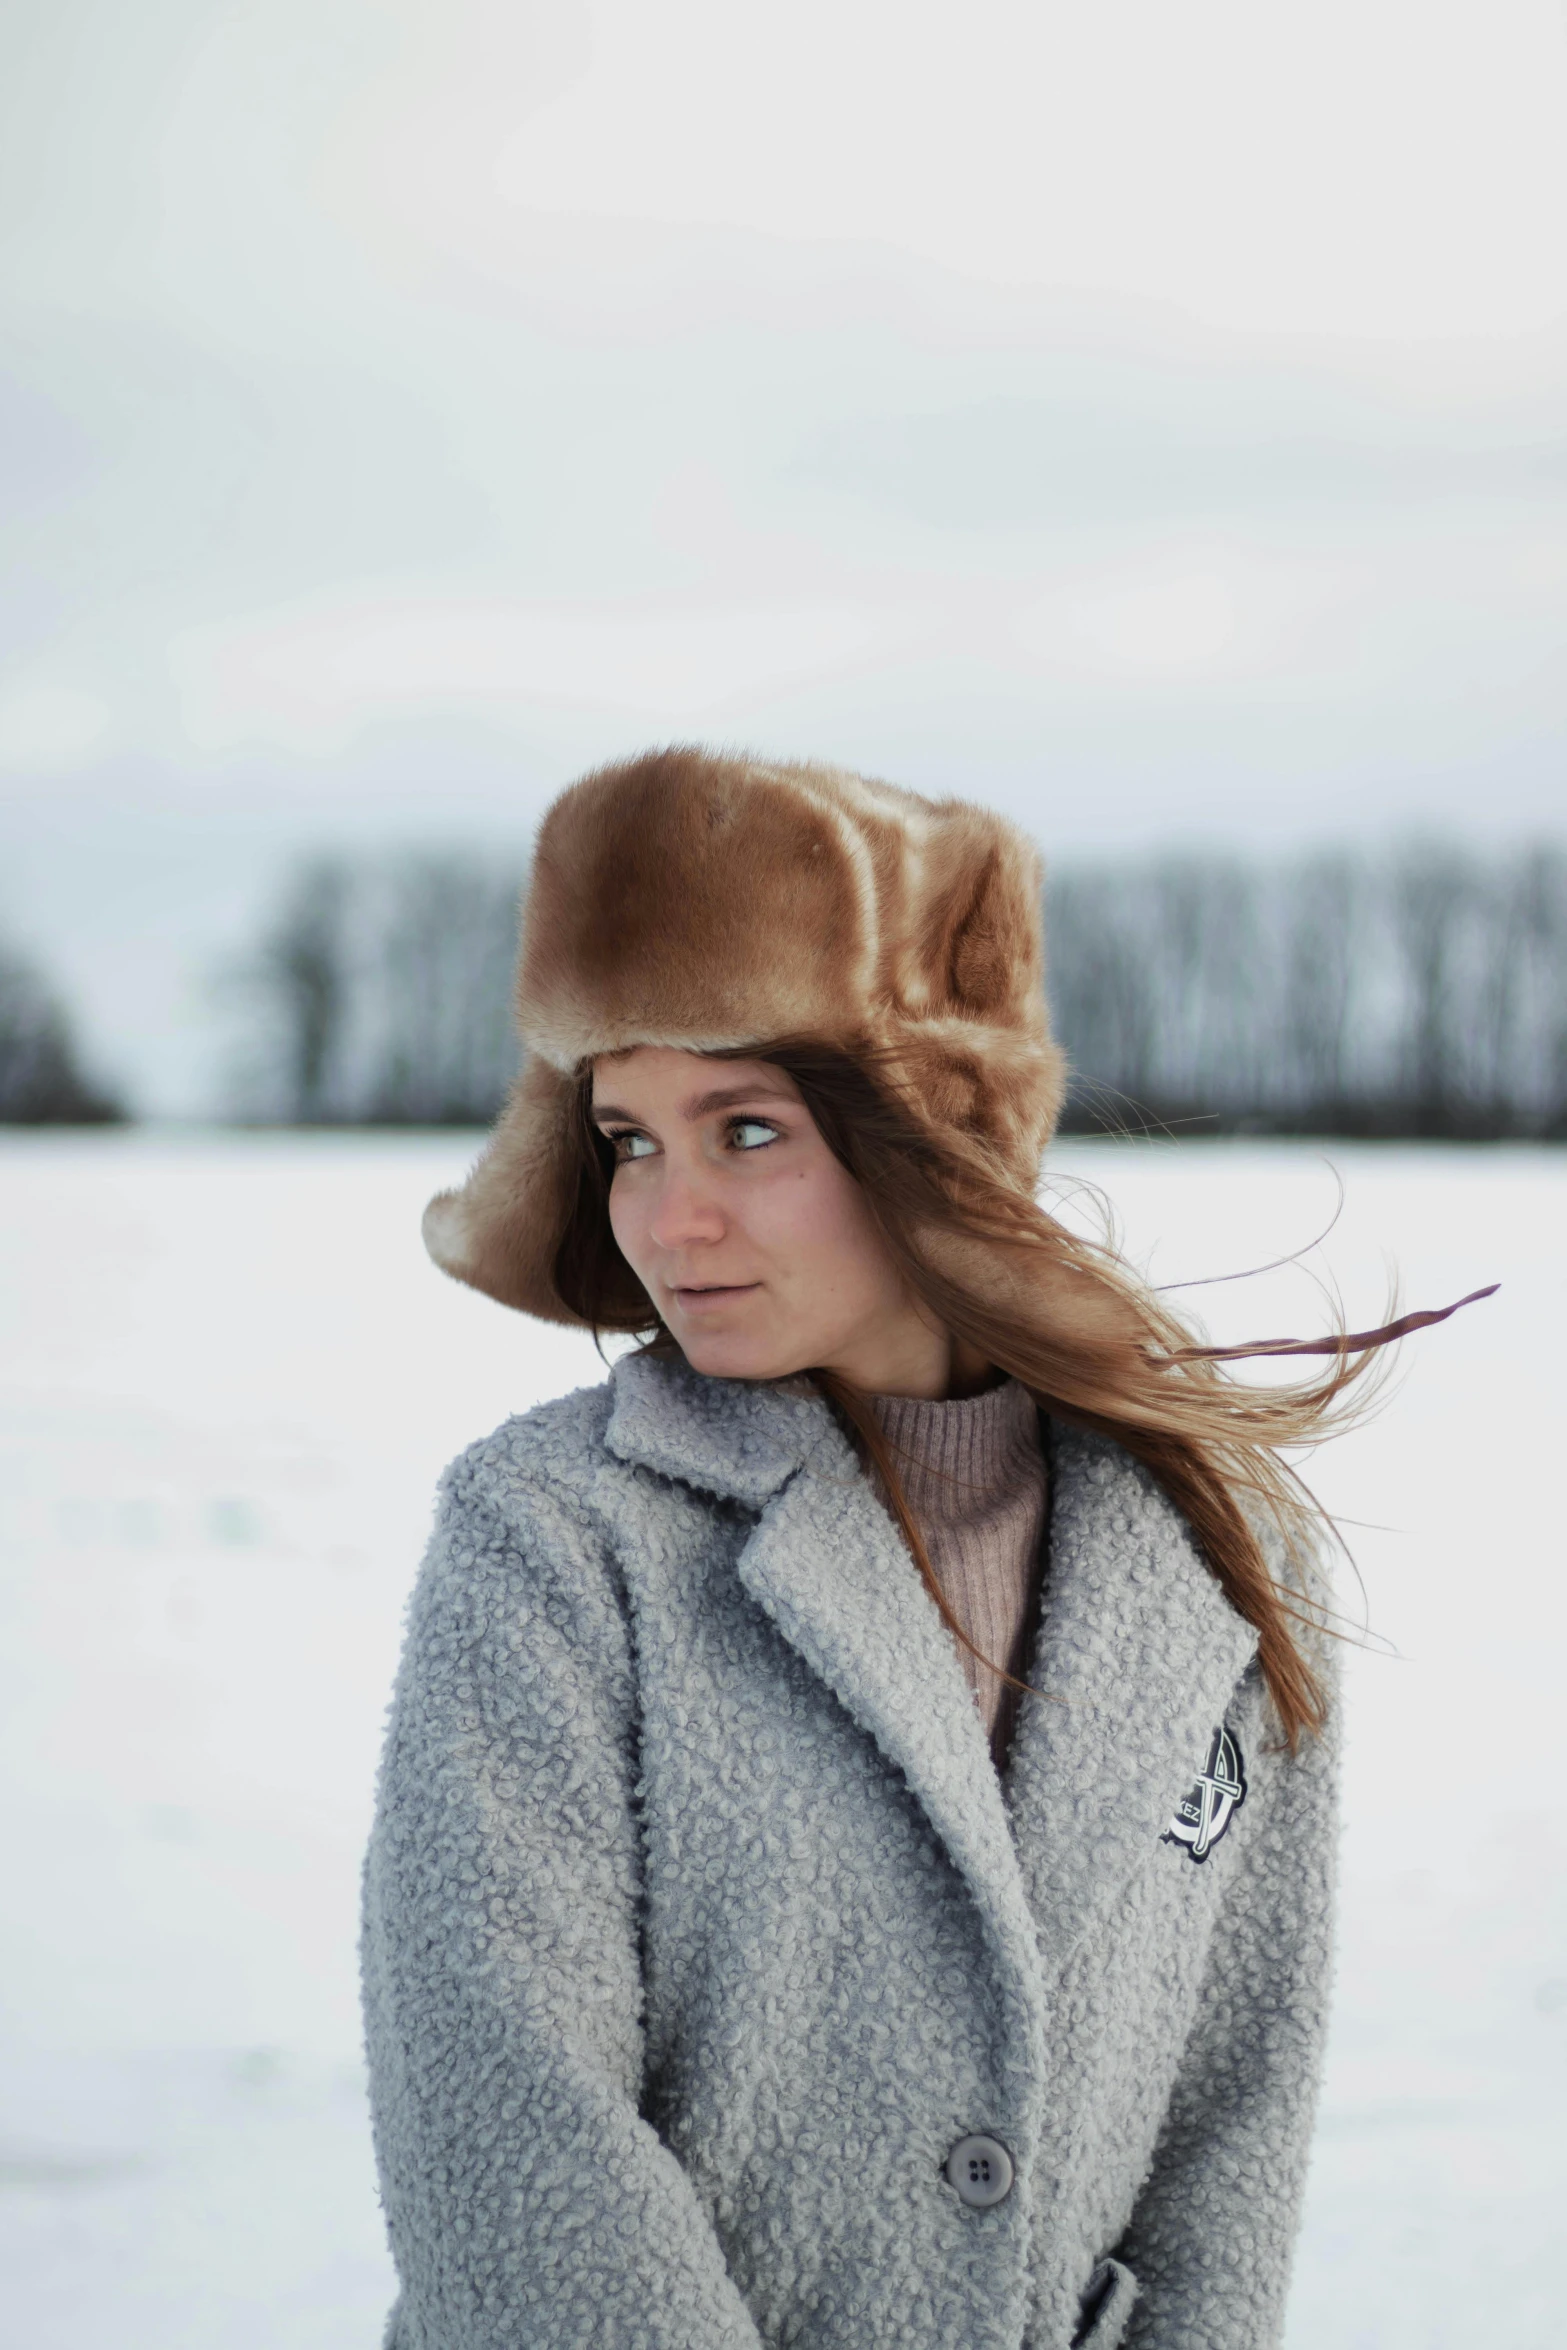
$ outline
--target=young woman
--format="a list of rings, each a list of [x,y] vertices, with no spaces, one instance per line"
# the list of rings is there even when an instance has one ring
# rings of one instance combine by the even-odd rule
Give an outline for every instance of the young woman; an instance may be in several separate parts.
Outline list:
[[[1074,1237],[1034,1203],[1064,1076],[1044,1007],[1037,862],[1023,837],[987,813],[827,772],[676,752],[595,774],[556,801],[538,838],[517,985],[525,1074],[469,1184],[427,1211],[428,1246],[444,1269],[525,1313],[644,1337],[601,1384],[511,1420],[452,1464],[412,1608],[366,1871],[363,1964],[376,2145],[401,2290],[386,2342],[402,2350],[1069,2350],[1263,2350],[1279,2338],[1327,2010],[1337,1726],[1310,1511],[1277,1450],[1337,1425],[1366,1356],[1345,1340],[1314,1382],[1244,1386],[1109,1251]]]

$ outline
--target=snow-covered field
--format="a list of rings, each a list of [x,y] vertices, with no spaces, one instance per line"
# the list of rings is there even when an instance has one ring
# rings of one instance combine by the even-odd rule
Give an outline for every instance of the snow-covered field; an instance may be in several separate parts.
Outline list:
[[[0,1140],[0,1755],[7,1822],[0,1919],[0,2343],[29,2350],[343,2350],[376,2344],[391,2285],[367,2150],[353,1973],[357,1870],[400,1618],[444,1460],[507,1414],[601,1373],[587,1343],[533,1327],[437,1277],[417,1242],[423,1199],[465,1166],[474,1140],[130,1135]],[[1290,2350],[1554,2350],[1567,2334],[1559,2219],[1567,2204],[1567,1575],[1559,1476],[1567,1318],[1567,1154],[1190,1144],[1066,1147],[1056,1166],[1105,1185],[1157,1280],[1212,1275],[1263,1262],[1311,1238],[1332,1213],[1336,1164],[1348,1204],[1322,1255],[1356,1321],[1379,1319],[1389,1256],[1416,1305],[1501,1279],[1502,1295],[1409,1343],[1409,1370],[1381,1421],[1318,1459],[1317,1486],[1350,1519],[1378,1648],[1354,1657],[1338,2019],[1289,2333]],[[1221,1337],[1305,1329],[1320,1308],[1299,1273],[1189,1293]]]

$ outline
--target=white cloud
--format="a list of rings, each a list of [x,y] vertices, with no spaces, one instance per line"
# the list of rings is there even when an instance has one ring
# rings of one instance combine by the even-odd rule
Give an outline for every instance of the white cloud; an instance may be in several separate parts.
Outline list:
[[[721,0],[590,0],[594,62],[559,97],[529,108],[494,163],[496,191],[518,209],[745,227],[779,237],[877,241],[981,278],[1105,289],[1171,301],[1234,326],[1345,333],[1373,338],[1511,334],[1559,320],[1567,303],[1566,31],[1555,0],[1321,0],[1310,10],[1258,9],[1254,0],[1120,1],[1096,9],[1064,0],[975,0],[959,14],[930,0],[799,0],[786,11]]]
[[[102,745],[109,729],[109,713],[102,702],[90,693],[57,682],[21,681],[0,690],[0,771],[19,774],[53,772],[77,767]]]
[[[1288,557],[1241,541],[1148,542],[1120,562],[1091,562],[1055,578],[1013,613],[1010,632],[1036,675],[1081,679],[1089,688],[1140,678],[1178,694],[1202,692],[1221,699],[1243,681],[1280,685],[1343,661],[1347,632],[1357,631],[1367,586],[1366,574],[1342,550],[1333,558],[1298,550]]]
[[[1181,571],[1089,590],[1074,600],[1072,638],[1090,654],[1130,668],[1169,671],[1211,667],[1230,651],[1237,634],[1237,606],[1230,584],[1211,571]]]
[[[306,752],[337,748],[370,723],[433,709],[517,720],[539,706],[577,703],[634,714],[661,723],[710,719],[738,696],[832,675],[878,651],[896,630],[897,620],[846,602],[743,608],[651,604],[571,606],[476,598],[370,594],[314,603],[182,632],[169,647],[169,664],[190,741],[210,749],[245,740],[272,740]]]

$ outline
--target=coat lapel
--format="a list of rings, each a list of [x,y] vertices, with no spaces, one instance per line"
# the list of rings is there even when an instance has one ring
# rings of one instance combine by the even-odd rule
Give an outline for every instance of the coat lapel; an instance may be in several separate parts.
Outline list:
[[[760,1519],[736,1561],[740,1580],[794,1649],[900,1771],[978,1903],[1007,1986],[1031,2018],[1030,2044],[1042,2029],[1038,1946],[999,1783],[953,1642],[890,1518],[833,1418],[819,1398],[746,1383],[700,1379],[681,1364],[630,1357],[616,1370],[616,1407],[606,1435],[611,1451],[760,1509]]]
[[[1227,1601],[1177,1510],[1141,1465],[1109,1441],[1052,1423],[1050,1516],[1046,1584],[1038,1643],[1028,1679],[1045,1697],[1026,1700],[1008,1772],[1006,1805],[1044,1955],[1054,1976],[1116,1898],[1132,1872],[1152,1859],[1176,1803],[1194,1782],[1212,1735],[1256,1649],[1256,1634]]]
[[[837,1428],[831,1426],[814,1456],[768,1506],[738,1561],[739,1577],[785,1636],[903,1776],[978,1903],[1014,1994],[1030,2005],[1037,1987],[1038,1954],[1023,1881],[988,1743],[952,1640],[895,1528]]]

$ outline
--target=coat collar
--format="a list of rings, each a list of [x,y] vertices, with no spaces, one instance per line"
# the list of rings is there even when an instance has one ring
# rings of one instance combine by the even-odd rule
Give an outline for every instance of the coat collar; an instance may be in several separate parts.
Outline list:
[[[1188,1789],[1257,1641],[1210,1573],[1180,1515],[1145,1470],[1116,1445],[1052,1422],[1048,1586],[1029,1681],[1046,1695],[1026,1700],[1004,1789],[950,1636],[851,1447],[822,1401],[806,1390],[701,1377],[680,1360],[630,1355],[615,1366],[607,1448],[618,1457],[761,1513],[736,1565],[741,1580],[797,1651],[902,1773],[977,1899],[1011,1989],[1037,2020],[1042,1964],[1052,1978],[1141,1862],[1151,1858],[1175,1803]]]

